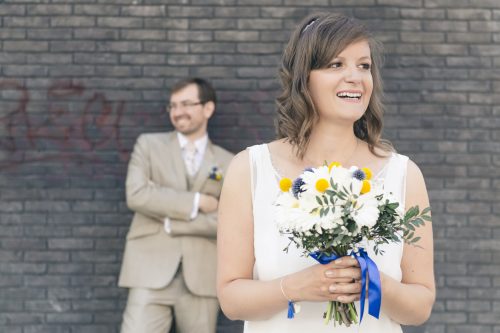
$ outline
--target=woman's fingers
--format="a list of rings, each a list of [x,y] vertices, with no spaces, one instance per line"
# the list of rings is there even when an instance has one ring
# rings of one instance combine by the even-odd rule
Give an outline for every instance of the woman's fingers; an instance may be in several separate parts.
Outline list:
[[[332,266],[337,268],[354,267],[359,267],[359,265],[358,261],[354,258],[350,256],[345,256],[335,260],[331,263]]]
[[[328,290],[330,293],[342,295],[345,294],[356,294],[361,292],[361,283],[359,282],[356,282],[352,283],[335,283],[331,284],[328,286]]]
[[[339,279],[339,278],[343,279],[343,278],[347,279],[346,283],[347,282],[354,280],[359,280],[361,277],[361,270],[357,267],[352,267],[348,268],[340,268],[334,269],[330,268],[326,270],[325,271],[324,273],[325,277],[332,279]]]

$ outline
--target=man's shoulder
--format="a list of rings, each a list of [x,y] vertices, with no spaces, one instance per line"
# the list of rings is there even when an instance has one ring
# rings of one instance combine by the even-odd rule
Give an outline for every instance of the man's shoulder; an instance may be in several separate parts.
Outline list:
[[[165,142],[169,139],[174,135],[175,135],[175,132],[171,131],[172,132],[166,132],[146,133],[140,134],[137,140],[137,141],[146,142],[159,142],[157,141]]]
[[[231,158],[235,155],[233,153],[218,145],[214,144],[213,143],[213,147],[215,154],[223,158],[228,159],[233,159]]]

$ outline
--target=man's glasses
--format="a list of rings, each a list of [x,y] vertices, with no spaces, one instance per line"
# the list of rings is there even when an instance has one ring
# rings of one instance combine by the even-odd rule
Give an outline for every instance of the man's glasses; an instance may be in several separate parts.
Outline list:
[[[184,110],[188,109],[197,105],[202,105],[206,102],[198,101],[200,102],[195,102],[185,101],[178,104],[170,104],[166,106],[166,111],[170,113],[170,112],[178,109],[180,110]]]

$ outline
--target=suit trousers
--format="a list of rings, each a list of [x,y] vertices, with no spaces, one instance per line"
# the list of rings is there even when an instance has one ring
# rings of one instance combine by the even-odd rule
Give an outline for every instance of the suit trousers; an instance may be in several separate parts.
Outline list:
[[[176,333],[215,333],[217,318],[219,307],[217,299],[212,297],[205,297],[193,295],[188,289],[182,275],[182,266],[181,263],[175,277],[167,287],[160,289],[136,288],[130,288],[126,308],[124,312],[121,333],[168,333],[172,325],[174,315],[175,317]]]

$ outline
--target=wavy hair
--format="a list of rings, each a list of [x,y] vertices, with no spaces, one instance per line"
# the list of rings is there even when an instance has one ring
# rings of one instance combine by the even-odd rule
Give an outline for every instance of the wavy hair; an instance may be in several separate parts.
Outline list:
[[[380,69],[382,62],[381,46],[362,23],[350,17],[339,14],[312,14],[305,18],[294,31],[283,53],[281,66],[279,72],[283,92],[277,98],[278,113],[275,123],[278,139],[284,138],[291,143],[298,157],[303,158],[308,145],[313,126],[319,118],[319,114],[315,108],[308,87],[308,81],[311,70],[324,68],[349,45],[360,40],[365,40],[369,43],[372,61],[371,72],[373,80],[373,90],[369,104],[363,116],[354,123],[354,132],[357,137],[367,143],[371,152],[377,156],[381,156],[375,151],[376,147],[388,152],[395,150],[389,141],[381,139],[383,124],[382,118],[384,107],[382,102],[383,90]]]

